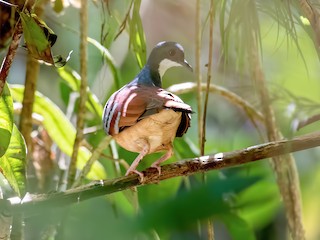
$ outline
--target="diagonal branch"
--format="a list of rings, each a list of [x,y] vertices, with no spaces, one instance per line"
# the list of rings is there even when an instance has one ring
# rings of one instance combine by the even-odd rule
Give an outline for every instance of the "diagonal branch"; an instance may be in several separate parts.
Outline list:
[[[37,213],[57,207],[66,206],[81,201],[108,194],[125,190],[137,186],[153,184],[163,180],[180,176],[186,176],[206,171],[225,168],[248,163],[267,158],[312,148],[320,146],[320,132],[316,132],[288,140],[277,141],[253,146],[239,150],[200,157],[191,159],[187,159],[174,163],[165,165],[161,167],[161,174],[159,177],[157,169],[149,168],[144,171],[144,183],[139,182],[139,176],[135,174],[108,180],[98,180],[82,186],[57,193],[49,194],[29,195],[21,201],[11,201],[5,210],[13,214],[24,213],[26,217],[35,214],[34,208]],[[0,208],[2,204],[0,201]]]
[[[215,84],[210,84],[209,86],[209,90],[211,93],[215,93],[225,98],[230,102],[239,107],[243,109],[252,121],[258,121],[263,122],[264,118],[262,114],[258,111],[248,102],[242,98],[238,95],[223,87]],[[197,88],[197,84],[192,82],[184,82],[186,83],[177,84],[170,86],[167,90],[177,95],[185,93],[194,92]],[[201,91],[206,91],[207,87],[208,86],[204,83],[200,84]]]

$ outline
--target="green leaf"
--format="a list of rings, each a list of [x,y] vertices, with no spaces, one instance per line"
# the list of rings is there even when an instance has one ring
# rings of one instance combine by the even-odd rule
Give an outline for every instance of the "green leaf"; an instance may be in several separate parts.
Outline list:
[[[109,51],[108,49],[103,46],[97,41],[95,39],[89,38],[88,37],[88,42],[92,44],[94,46],[100,51],[102,55],[105,59],[108,65],[109,66],[113,76],[116,89],[119,89],[120,87],[121,78],[120,73],[116,65],[116,63],[113,57]]]
[[[34,55],[36,56],[40,56],[42,52],[43,52],[47,49],[50,48],[50,43],[47,38],[43,30],[36,21],[34,17],[31,14],[23,12],[20,12],[24,36],[24,38],[26,42],[28,50]]]
[[[73,150],[73,146],[76,133],[76,131],[74,127],[67,118],[61,110],[49,99],[38,92],[36,92],[35,100],[34,103],[33,112],[41,115],[43,119],[42,123],[49,135],[62,151],[69,156],[71,156]],[[99,162],[95,162],[92,167],[91,170],[87,176],[90,179],[102,179],[107,178],[103,167]],[[92,153],[87,149],[83,147],[80,147],[78,157],[77,166],[80,170],[82,168],[90,157]],[[24,87],[19,85],[10,85],[11,90],[14,101],[22,102]]]
[[[24,140],[21,134],[15,125],[13,125],[12,134],[9,147],[4,155],[0,159],[0,170],[9,183],[13,189],[20,197],[24,195],[25,191],[25,187],[26,177],[25,173],[26,161],[26,148]]]
[[[226,200],[227,193],[239,193],[256,182],[260,178],[256,177],[252,177],[244,179],[237,177],[227,179],[217,179],[212,180],[206,184],[187,190],[178,192],[178,194],[175,198],[155,204],[151,204],[145,207],[142,215],[135,221],[139,229],[145,230],[154,228],[161,231],[162,230],[168,231],[169,230],[184,229],[196,224],[198,220],[204,220],[214,215],[220,215],[229,214],[232,209],[231,203]]]
[[[53,56],[51,51],[51,47],[55,44],[57,37],[52,30],[48,27],[44,21],[34,14],[30,14],[30,13],[26,11],[24,12],[20,12],[21,19],[26,46],[28,50],[35,59],[43,61],[48,64],[53,65],[58,68],[64,66],[70,58],[72,51],[69,54],[65,59],[61,55]]]
[[[0,98],[0,150],[0,157],[2,157],[5,153],[9,145],[13,126],[13,104],[11,95],[8,87],[6,83],[5,85],[2,94]]]
[[[254,231],[246,221],[240,217],[235,213],[230,213],[222,215],[217,217],[219,218],[223,221],[232,237],[233,240],[240,240],[244,239],[249,240],[254,240],[256,239]]]
[[[249,188],[244,191],[238,196],[236,201],[236,205],[240,207],[239,215],[254,229],[261,229],[272,221],[276,215],[280,206],[279,195],[278,187],[274,184],[271,184],[270,179],[266,179],[256,183]],[[263,189],[263,191],[259,190]]]
[[[130,44],[132,47],[136,57],[139,67],[142,68],[146,63],[146,44],[144,32],[142,22],[140,16],[140,10],[141,0],[134,1],[132,16],[129,23],[130,29]]]
[[[79,74],[75,71],[67,67],[63,67],[65,68],[61,68],[57,69],[58,72],[60,76],[68,85],[73,91],[79,91],[80,89],[80,85],[81,79]],[[88,97],[87,99],[86,106],[89,111],[95,114],[100,118],[101,118],[103,110],[103,108],[96,96],[88,89],[87,90]]]

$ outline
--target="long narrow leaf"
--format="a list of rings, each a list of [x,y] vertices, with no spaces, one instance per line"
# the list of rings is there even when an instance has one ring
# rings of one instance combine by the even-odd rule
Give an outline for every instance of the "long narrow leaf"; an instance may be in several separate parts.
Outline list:
[[[109,51],[108,49],[103,46],[97,41],[91,38],[87,38],[88,42],[92,44],[94,46],[100,51],[104,58],[105,58],[106,62],[110,68],[113,76],[115,85],[118,90],[120,87],[121,78],[120,73],[116,65],[116,63],[113,57]]]
[[[7,84],[5,84],[2,94],[0,98],[0,157],[4,155],[9,145],[13,126],[13,107],[12,98],[9,90]]]
[[[74,127],[61,110],[49,99],[37,91],[36,93],[33,111],[43,117],[42,123],[44,127],[47,131],[50,136],[60,149],[69,156],[71,156],[74,141],[76,132]],[[95,162],[92,167],[88,175],[88,178],[95,179],[102,179],[106,177],[105,171],[102,166],[99,162]],[[91,155],[90,151],[83,147],[79,148],[78,164],[77,168],[81,169],[85,164]],[[14,101],[22,102],[24,87],[19,85],[10,85],[11,90]]]
[[[26,178],[25,174],[26,160],[26,148],[24,140],[21,134],[15,125],[13,125],[12,134],[10,141],[10,145],[5,153],[0,159],[0,170],[13,189],[20,197],[24,195],[25,191],[25,186]]]
[[[129,24],[130,26],[130,43],[133,48],[136,58],[140,68],[142,68],[146,63],[146,44],[145,37],[139,11],[140,11],[141,0],[136,0],[134,3],[132,17]]]
[[[80,83],[81,79],[80,80],[80,75],[73,70],[67,67],[56,69],[62,79],[66,82],[73,91],[79,91],[80,87]],[[101,118],[103,109],[102,105],[99,102],[96,96],[88,89],[87,94],[88,96],[86,104],[87,109],[91,112],[95,114],[100,118]]]

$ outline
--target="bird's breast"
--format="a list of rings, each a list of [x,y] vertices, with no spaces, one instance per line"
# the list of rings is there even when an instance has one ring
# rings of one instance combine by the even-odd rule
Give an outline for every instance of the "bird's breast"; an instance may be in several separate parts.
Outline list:
[[[169,109],[162,109],[159,113],[151,115],[146,118],[141,120],[134,125],[126,128],[118,134],[113,137],[119,145],[128,150],[134,152],[141,152],[146,142],[149,144],[150,148],[149,153],[167,150],[169,144],[171,145],[176,135],[177,130],[181,121],[181,112],[177,112],[173,110]]]

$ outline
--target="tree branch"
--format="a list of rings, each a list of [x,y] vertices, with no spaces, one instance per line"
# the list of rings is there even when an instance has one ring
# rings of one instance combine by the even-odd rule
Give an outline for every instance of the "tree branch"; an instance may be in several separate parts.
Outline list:
[[[305,238],[305,233],[302,218],[302,213],[301,194],[299,182],[299,177],[295,161],[291,154],[287,154],[282,156],[274,156],[270,162],[275,174],[277,183],[284,203],[288,226],[292,239],[297,240],[295,239],[304,240]],[[264,124],[265,124],[268,141],[276,141],[282,139],[283,136],[277,126],[274,111],[272,107],[266,81],[260,60],[259,58],[258,41],[257,37],[254,31],[252,31],[252,45],[250,54],[252,73],[253,80],[257,83],[263,113],[265,118]]]
[[[230,102],[233,104],[238,106],[243,109],[252,121],[256,120],[259,121],[263,122],[264,118],[262,114],[258,111],[248,102],[242,98],[238,95],[223,87],[215,84],[210,84],[209,86],[209,90],[211,93],[215,93],[225,98]],[[194,92],[197,88],[197,84],[192,82],[184,82],[186,83],[177,84],[170,86],[167,90],[177,95],[185,93]],[[200,87],[202,91],[206,91],[207,87],[206,83],[202,83]]]
[[[71,156],[69,169],[68,174],[68,180],[67,187],[70,188],[73,184],[75,180],[77,159],[81,141],[83,140],[83,133],[85,117],[86,108],[85,106],[87,99],[88,76],[87,75],[88,71],[87,66],[87,61],[88,55],[87,50],[88,22],[88,0],[81,0],[80,17],[80,29],[81,27],[80,36],[80,67],[81,83],[79,92],[80,96],[79,101],[79,106],[77,118],[76,130],[76,136],[74,142],[72,155]]]
[[[201,147],[202,143],[202,135],[203,137],[202,128],[202,117],[201,119],[202,113],[202,94],[201,85],[202,81],[201,70],[201,0],[197,0],[196,2],[196,6],[195,11],[196,11],[195,32],[195,49],[196,47],[195,54],[195,73],[197,85],[197,112],[198,120],[197,118],[198,128],[198,134],[199,144]]]
[[[98,180],[82,186],[57,193],[33,195],[27,195],[21,202],[17,201],[11,200],[5,210],[13,214],[18,214],[22,212],[27,216],[57,207],[61,207],[103,195],[121,191],[137,186],[153,184],[168,179],[180,176],[186,176],[206,171],[225,168],[244,164],[271,157],[282,155],[287,153],[299,151],[320,146],[320,132],[316,132],[288,140],[284,140],[266,143],[253,146],[239,150],[200,157],[191,159],[187,159],[174,163],[165,165],[161,167],[161,174],[159,177],[157,169],[149,168],[142,172],[145,175],[143,184],[139,181],[139,177],[135,174],[108,180]]]

